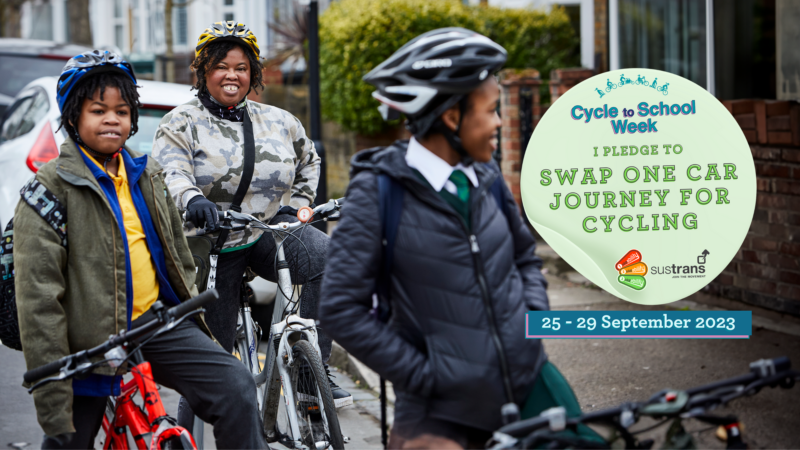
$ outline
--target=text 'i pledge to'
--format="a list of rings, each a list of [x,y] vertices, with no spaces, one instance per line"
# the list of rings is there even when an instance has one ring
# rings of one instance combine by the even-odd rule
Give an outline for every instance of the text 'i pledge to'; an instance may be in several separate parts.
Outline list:
[[[622,108],[622,118],[617,119],[621,111],[615,106],[609,107],[607,103],[601,107],[587,108],[578,104],[572,107],[570,115],[573,120],[581,120],[585,123],[589,123],[593,119],[609,119],[614,134],[657,133],[657,121],[652,117],[666,116],[691,115],[696,114],[696,100],[682,104],[666,104],[662,102],[651,105],[646,102],[640,102],[635,109]],[[637,115],[642,118],[649,117],[645,120],[637,122],[632,118]]]

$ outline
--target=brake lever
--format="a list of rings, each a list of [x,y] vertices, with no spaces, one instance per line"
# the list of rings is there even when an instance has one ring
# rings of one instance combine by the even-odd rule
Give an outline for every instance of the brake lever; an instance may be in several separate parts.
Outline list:
[[[44,379],[38,382],[28,389],[28,393],[32,394],[33,391],[46,384],[56,381],[60,381],[73,376],[77,373],[92,368],[97,365],[99,365],[99,363],[84,362],[80,364],[74,369],[67,369],[74,359],[75,358],[71,358],[60,370],[58,375],[56,376]]]

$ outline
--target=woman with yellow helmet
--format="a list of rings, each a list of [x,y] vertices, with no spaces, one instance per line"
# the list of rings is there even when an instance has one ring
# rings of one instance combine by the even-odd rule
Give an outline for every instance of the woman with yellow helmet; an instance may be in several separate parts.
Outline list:
[[[295,216],[284,213],[291,209],[309,205],[314,201],[320,173],[320,159],[299,120],[286,111],[247,99],[248,93],[261,87],[262,74],[257,39],[243,23],[215,22],[200,35],[192,68],[197,76],[197,98],[175,108],[162,119],[154,140],[153,157],[164,167],[167,186],[178,208],[186,211],[185,235],[192,236],[204,229],[214,243],[220,234],[218,212],[236,208],[234,198],[245,171],[245,142],[252,137],[255,150],[252,178],[239,206],[241,212],[251,214],[263,222],[297,221]],[[228,233],[217,262],[216,286],[221,298],[207,307],[206,320],[213,334],[227,351],[233,351],[242,278],[247,268],[264,278],[275,282],[275,241],[268,236],[262,240],[262,230],[249,229]],[[321,273],[324,269],[329,237],[315,228],[307,227],[299,240],[290,238],[283,245],[292,273],[292,279],[304,284],[300,316],[316,319]],[[331,388],[337,408],[352,403],[352,396],[331,382]],[[319,345],[324,363],[329,359],[332,342],[324,330],[319,329]]]

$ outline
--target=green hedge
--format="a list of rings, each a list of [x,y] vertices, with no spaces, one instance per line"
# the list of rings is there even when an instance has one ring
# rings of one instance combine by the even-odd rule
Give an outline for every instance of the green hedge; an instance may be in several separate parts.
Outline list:
[[[464,6],[460,1],[442,0],[340,0],[333,3],[320,19],[320,56],[322,113],[325,118],[339,123],[346,129],[366,135],[372,135],[398,123],[385,123],[377,110],[378,102],[370,96],[374,88],[360,79],[407,42],[420,34],[438,28],[456,26],[474,30],[488,36],[507,49],[509,57],[506,67],[515,68],[533,67],[545,74],[558,67],[572,67],[578,63],[575,53],[578,42],[564,9],[556,8],[549,12]]]

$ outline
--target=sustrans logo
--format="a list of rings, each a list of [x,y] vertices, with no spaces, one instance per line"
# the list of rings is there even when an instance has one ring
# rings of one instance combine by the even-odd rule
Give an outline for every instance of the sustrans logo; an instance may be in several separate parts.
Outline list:
[[[430,60],[417,61],[412,64],[412,68],[415,70],[435,68],[444,68],[452,66],[452,59],[434,59]]]
[[[619,271],[618,281],[622,284],[630,288],[637,290],[641,290],[645,288],[646,284],[645,276],[648,272],[648,266],[643,262],[641,252],[634,249],[626,253],[615,265],[615,269]]]
[[[657,275],[672,275],[672,278],[701,278],[705,277],[705,269],[706,257],[711,253],[707,250],[704,250],[697,258],[698,265],[671,264],[660,266],[653,266],[651,269],[652,274]]]

